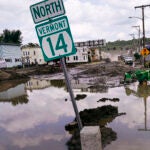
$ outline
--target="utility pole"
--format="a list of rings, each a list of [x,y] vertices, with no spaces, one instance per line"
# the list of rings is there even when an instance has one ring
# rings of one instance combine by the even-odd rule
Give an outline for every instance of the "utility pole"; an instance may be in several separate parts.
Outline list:
[[[135,50],[136,49],[135,46],[135,35],[134,34],[130,34],[128,35],[132,36],[133,40],[132,38],[132,49]],[[131,51],[131,53],[132,53],[132,52]]]
[[[138,52],[140,52],[141,48],[140,42],[141,44],[140,35],[140,26],[139,25],[137,26],[131,26],[137,28],[138,28]]]
[[[150,7],[150,5],[142,5],[140,6],[135,6],[135,9],[140,8],[142,9],[142,18],[143,32],[143,43],[142,44],[144,49],[145,45],[145,29],[144,16],[144,8],[149,7]]]

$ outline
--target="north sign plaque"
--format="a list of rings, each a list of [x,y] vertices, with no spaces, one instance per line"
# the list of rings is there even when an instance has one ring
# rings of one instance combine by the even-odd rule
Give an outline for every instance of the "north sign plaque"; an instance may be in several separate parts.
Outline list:
[[[46,22],[42,24],[38,25],[36,25],[36,31],[39,41],[42,51],[44,58],[45,61],[49,61],[71,55],[76,53],[76,51],[71,33],[67,17],[65,16],[64,16],[56,19],[54,19],[50,22]]]
[[[65,14],[65,10],[64,8],[63,1],[61,0],[47,0],[40,2],[30,6],[30,9],[34,23],[36,24],[42,22],[46,20],[49,20],[55,17],[57,17]]]

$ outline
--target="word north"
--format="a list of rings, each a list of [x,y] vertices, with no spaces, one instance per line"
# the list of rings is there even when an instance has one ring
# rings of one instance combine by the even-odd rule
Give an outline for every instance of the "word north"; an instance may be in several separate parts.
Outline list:
[[[30,7],[34,22],[36,23],[46,20],[62,15],[65,13],[64,6],[62,0],[47,0],[49,1],[44,1],[40,3],[38,3],[34,5],[33,5]]]

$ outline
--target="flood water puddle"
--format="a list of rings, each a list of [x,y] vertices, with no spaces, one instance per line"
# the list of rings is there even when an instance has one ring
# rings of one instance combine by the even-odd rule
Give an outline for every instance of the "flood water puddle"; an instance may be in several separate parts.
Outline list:
[[[26,83],[21,83],[12,88],[0,92],[0,150],[51,150],[63,150],[72,149],[66,144],[71,139],[72,133],[65,130],[65,125],[73,121],[75,116],[69,94],[67,91],[64,80],[48,80],[32,79]],[[111,130],[110,134],[106,136],[107,141],[103,140],[103,150],[149,150],[150,145],[149,141],[150,137],[150,87],[149,85],[145,87],[141,86],[137,83],[133,83],[129,85],[112,88],[94,88],[90,86],[79,84],[79,82],[74,82],[73,89],[76,98],[78,94],[84,96],[76,101],[78,108],[80,112],[86,109],[93,109],[105,106],[111,106],[117,109],[118,113],[122,113],[125,115],[116,116],[110,121],[105,123],[105,130]],[[98,101],[103,98],[111,99],[113,98],[117,98],[120,100],[115,102],[110,100],[102,101]]]

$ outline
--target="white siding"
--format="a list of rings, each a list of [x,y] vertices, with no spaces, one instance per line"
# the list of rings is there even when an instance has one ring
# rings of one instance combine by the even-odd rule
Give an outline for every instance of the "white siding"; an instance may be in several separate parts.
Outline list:
[[[37,62],[39,64],[46,64],[45,60],[44,62],[44,56],[43,58],[42,52],[40,47],[23,47],[22,50],[22,54],[25,61],[26,63],[28,58],[29,58],[30,65],[31,64],[35,64]]]
[[[0,58],[6,61],[7,67],[12,67],[20,65],[22,65],[22,61],[21,63],[22,54],[21,51],[20,46],[12,45],[0,45]]]
[[[6,68],[7,66],[6,62],[5,61],[5,60],[0,58],[0,68]]]
[[[68,57],[66,57],[66,63],[83,63],[88,62],[88,48],[86,47],[76,47],[77,52],[75,52],[77,53]]]

